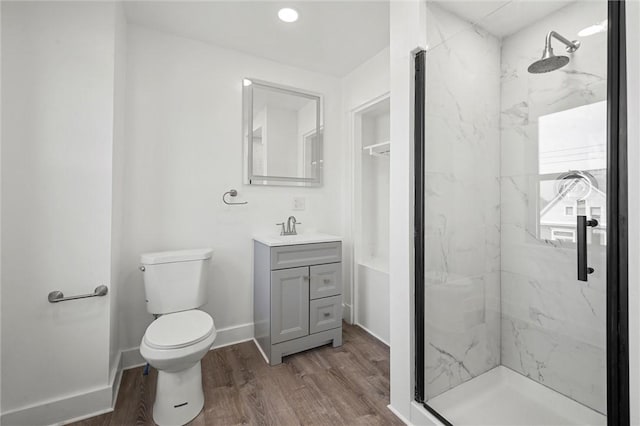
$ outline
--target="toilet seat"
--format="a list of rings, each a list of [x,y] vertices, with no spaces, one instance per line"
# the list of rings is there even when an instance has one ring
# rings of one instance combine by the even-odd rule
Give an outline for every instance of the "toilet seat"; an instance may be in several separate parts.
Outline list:
[[[144,336],[143,342],[151,348],[168,350],[182,348],[196,344],[208,338],[215,332],[215,328],[213,320],[209,314],[199,310],[188,310],[164,315],[155,320],[147,329]]]

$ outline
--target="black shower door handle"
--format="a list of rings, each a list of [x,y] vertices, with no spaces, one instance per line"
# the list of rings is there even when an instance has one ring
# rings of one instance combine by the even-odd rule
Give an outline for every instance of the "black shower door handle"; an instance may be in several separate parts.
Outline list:
[[[577,270],[578,280],[583,281],[587,281],[588,274],[595,272],[593,268],[588,267],[587,262],[587,227],[596,227],[599,222],[595,219],[587,220],[587,217],[583,215],[577,215]]]

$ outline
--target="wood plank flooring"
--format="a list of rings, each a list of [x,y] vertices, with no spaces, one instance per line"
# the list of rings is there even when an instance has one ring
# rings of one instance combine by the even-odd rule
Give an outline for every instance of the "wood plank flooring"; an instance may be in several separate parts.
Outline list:
[[[343,347],[334,348],[330,345],[286,357],[281,365],[270,367],[263,359],[252,341],[210,351],[202,361],[203,383],[205,391],[205,409],[189,424],[194,425],[342,425],[403,425],[387,408],[389,401],[389,348],[362,329],[345,323],[343,329]],[[148,376],[142,376],[142,367],[125,371],[114,411],[72,424],[78,426],[153,425],[151,410],[154,401],[157,373],[153,368]]]

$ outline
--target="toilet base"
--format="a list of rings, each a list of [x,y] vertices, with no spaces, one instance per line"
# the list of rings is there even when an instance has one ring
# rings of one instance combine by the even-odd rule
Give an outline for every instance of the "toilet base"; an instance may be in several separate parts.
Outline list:
[[[204,406],[204,397],[202,384],[201,367],[201,363],[199,360],[195,365],[187,369],[175,372],[158,371],[155,401],[153,407],[153,419],[156,424],[160,426],[178,426],[186,424],[198,415]]]

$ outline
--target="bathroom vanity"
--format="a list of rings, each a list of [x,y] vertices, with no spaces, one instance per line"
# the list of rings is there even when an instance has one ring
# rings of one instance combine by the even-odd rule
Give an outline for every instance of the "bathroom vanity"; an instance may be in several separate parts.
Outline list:
[[[335,347],[342,346],[342,238],[325,234],[261,237],[254,237],[254,334],[257,344],[270,365],[281,364],[283,356],[295,353],[330,343]]]

